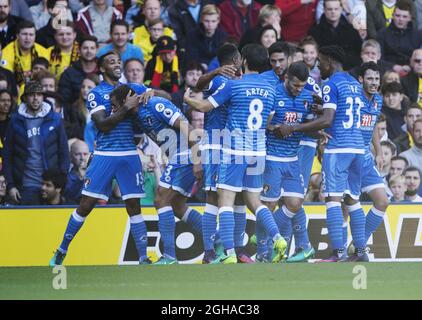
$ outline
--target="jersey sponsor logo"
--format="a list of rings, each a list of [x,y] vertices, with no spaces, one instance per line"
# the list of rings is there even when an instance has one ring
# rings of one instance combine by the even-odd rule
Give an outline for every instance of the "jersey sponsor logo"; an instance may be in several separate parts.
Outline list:
[[[331,89],[329,86],[324,86],[323,90],[323,94],[327,94],[330,93]]]
[[[164,104],[160,103],[159,103],[155,105],[155,108],[157,112],[163,112],[165,108]]]
[[[164,113],[164,114],[167,118],[171,118],[173,114],[173,111],[172,110],[167,108],[168,109],[165,109],[163,113]]]
[[[88,94],[87,100],[90,101],[94,100],[95,99],[95,95],[93,93],[89,93],[91,94]]]
[[[302,117],[302,113],[292,112],[286,112],[285,115],[285,122],[288,123],[295,123],[299,121]]]
[[[330,101],[330,96],[326,95],[325,95],[323,99],[325,101],[323,102],[327,102],[326,103]]]
[[[374,115],[364,114],[361,117],[361,127],[364,128],[370,128],[374,127],[376,122],[377,116]]]

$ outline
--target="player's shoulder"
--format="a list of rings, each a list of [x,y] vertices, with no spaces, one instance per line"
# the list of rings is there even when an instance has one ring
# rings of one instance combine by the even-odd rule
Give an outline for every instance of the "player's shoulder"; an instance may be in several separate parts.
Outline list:
[[[145,92],[147,89],[148,91],[148,86],[147,88],[144,84],[140,84],[131,82],[132,83],[128,83],[129,86],[138,94]]]

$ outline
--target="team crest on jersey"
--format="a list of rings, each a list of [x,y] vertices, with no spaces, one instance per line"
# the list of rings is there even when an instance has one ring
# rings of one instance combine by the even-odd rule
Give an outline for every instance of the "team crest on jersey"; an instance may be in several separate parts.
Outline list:
[[[89,185],[91,181],[89,178],[86,178],[84,182],[84,186],[86,189]]]
[[[326,95],[325,95],[323,99],[324,101],[324,102],[328,103],[330,100],[330,96]]]
[[[266,194],[268,193],[270,189],[270,185],[266,184],[264,184],[263,187],[263,193]]]
[[[311,77],[308,77],[308,84],[313,85],[315,84],[315,80]]]
[[[88,101],[90,101],[94,100],[95,96],[93,93],[90,93],[87,98]]]
[[[374,109],[377,110],[378,110],[378,103],[376,100],[374,103]]]
[[[325,86],[323,89],[323,94],[327,94],[330,93],[331,89],[329,86]]]
[[[156,111],[161,112],[165,109],[165,108],[164,104],[160,103],[157,103],[155,107]]]
[[[283,101],[279,101],[278,105],[281,107],[284,107],[285,106],[285,102]]]
[[[97,102],[95,101],[91,101],[90,103],[90,107],[93,108],[97,107]]]
[[[170,109],[166,109],[164,110],[164,114],[167,118],[171,118],[172,114],[173,116],[173,111]]]

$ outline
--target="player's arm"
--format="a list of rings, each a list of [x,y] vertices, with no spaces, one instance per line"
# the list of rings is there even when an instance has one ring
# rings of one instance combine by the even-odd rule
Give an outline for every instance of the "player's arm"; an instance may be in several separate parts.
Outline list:
[[[116,127],[118,123],[122,121],[126,116],[129,111],[133,109],[139,105],[139,96],[135,94],[130,95],[131,93],[130,91],[127,96],[123,105],[118,107],[117,110],[108,117],[107,117],[104,109],[100,109],[97,111],[91,114],[91,116],[95,124],[97,129],[105,133],[109,132]]]
[[[198,91],[204,91],[208,87],[210,83],[217,75],[221,75],[226,77],[229,78],[234,78],[236,74],[237,70],[234,65],[224,65],[212,71],[201,76],[198,80],[197,84],[195,88]]]
[[[375,159],[377,167],[380,169],[382,168],[384,164],[384,160],[381,146],[380,141],[381,143],[381,138],[379,134],[379,131],[375,129],[373,133],[372,140],[372,144],[374,148],[375,152]]]
[[[212,103],[207,99],[205,100],[201,99],[197,99],[190,96],[191,94],[191,89],[188,88],[185,93],[184,96],[184,102],[190,106],[197,111],[202,112],[207,112],[213,109],[214,107]]]

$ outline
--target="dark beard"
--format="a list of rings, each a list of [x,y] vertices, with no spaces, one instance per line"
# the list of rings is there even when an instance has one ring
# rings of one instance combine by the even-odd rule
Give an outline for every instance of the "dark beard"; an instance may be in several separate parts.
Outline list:
[[[418,190],[407,190],[405,193],[406,196],[415,196],[417,194]]]
[[[3,23],[7,21],[8,19],[8,15],[4,14],[0,14],[0,23]]]

